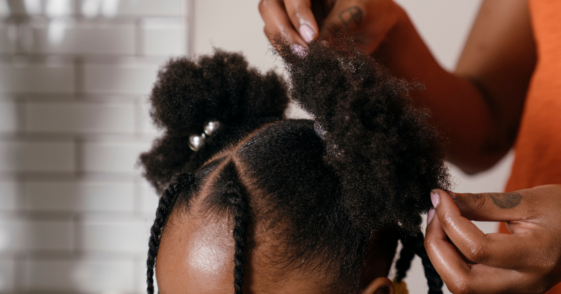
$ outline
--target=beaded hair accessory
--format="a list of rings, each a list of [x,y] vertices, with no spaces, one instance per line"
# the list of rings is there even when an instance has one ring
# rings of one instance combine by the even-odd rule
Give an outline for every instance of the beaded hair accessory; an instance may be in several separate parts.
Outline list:
[[[206,138],[211,136],[221,124],[217,121],[209,121],[205,124],[204,128],[204,132],[202,134],[198,135],[191,135],[189,138],[189,145],[190,149],[191,149],[196,152],[196,151],[200,150],[203,145]]]

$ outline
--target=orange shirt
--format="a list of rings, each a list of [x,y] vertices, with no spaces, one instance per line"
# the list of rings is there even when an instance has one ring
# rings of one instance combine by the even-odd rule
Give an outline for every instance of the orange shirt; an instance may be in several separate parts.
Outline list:
[[[526,99],[520,128],[515,145],[515,158],[510,177],[505,190],[512,191],[547,184],[561,184],[561,0],[528,0],[534,36],[537,47],[537,64],[531,80],[529,89]],[[546,293],[550,294],[561,294],[561,284],[558,285]],[[499,232],[508,233],[505,225],[501,224]]]
[[[515,158],[510,178],[505,189],[510,191],[533,187],[546,184],[561,183],[561,0],[529,0],[530,12],[534,36],[536,41],[538,59],[535,71],[532,77],[525,104],[520,128],[515,146]]]

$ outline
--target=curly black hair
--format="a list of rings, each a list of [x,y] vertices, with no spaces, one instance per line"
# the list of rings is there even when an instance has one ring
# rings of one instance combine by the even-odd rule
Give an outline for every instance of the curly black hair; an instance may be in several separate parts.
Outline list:
[[[396,265],[398,282],[403,279],[415,254],[422,258],[431,293],[441,293],[442,281],[430,263],[422,245],[423,236],[420,232],[421,215],[431,208],[430,189],[448,187],[448,176],[438,133],[427,123],[428,111],[414,107],[408,93],[418,86],[393,77],[373,59],[364,55],[354,48],[351,40],[342,39],[329,48],[318,43],[310,43],[306,58],[293,54],[288,45],[280,44],[279,48],[290,77],[290,85],[272,71],[264,75],[251,68],[240,54],[218,51],[212,56],[204,56],[195,61],[184,58],[170,60],[160,72],[151,97],[153,118],[157,125],[165,129],[163,137],[155,141],[152,150],[141,155],[140,160],[145,169],[144,175],[162,194],[152,230],[147,267],[148,293],[153,293],[153,272],[161,234],[174,206],[183,205],[203,192],[210,206],[229,211],[234,216],[235,264],[235,294],[242,293],[245,251],[252,237],[250,228],[253,215],[260,213],[252,203],[266,204],[270,224],[284,224],[278,233],[289,248],[282,262],[289,266],[300,267],[308,265],[295,261],[304,259],[334,270],[338,281],[351,279],[354,286],[358,285],[357,274],[361,269],[373,234],[378,231],[392,231],[399,235],[404,246]],[[205,123],[212,120],[221,122],[218,130],[205,138],[201,149],[195,152],[189,148],[189,136],[202,133]],[[286,119],[283,114],[289,101],[288,94],[298,104],[313,115],[313,120]]]

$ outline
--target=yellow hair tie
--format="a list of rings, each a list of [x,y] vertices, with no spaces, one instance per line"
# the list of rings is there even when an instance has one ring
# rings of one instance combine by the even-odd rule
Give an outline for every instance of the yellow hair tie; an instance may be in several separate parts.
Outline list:
[[[395,278],[392,282],[393,282],[395,291],[395,294],[409,294],[406,283],[402,280],[402,281],[398,283]]]

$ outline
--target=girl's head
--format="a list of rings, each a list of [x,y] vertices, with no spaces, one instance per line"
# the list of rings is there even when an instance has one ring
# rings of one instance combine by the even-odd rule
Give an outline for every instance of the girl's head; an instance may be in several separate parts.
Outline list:
[[[314,116],[314,120],[293,120],[284,118],[283,114],[288,102],[287,86],[274,72],[263,75],[248,67],[241,55],[217,51],[213,56],[201,58],[196,62],[185,59],[172,60],[162,69],[151,97],[153,118],[166,132],[141,159],[147,178],[162,194],[151,236],[148,263],[148,291],[153,291],[153,272],[155,264],[160,290],[164,293],[294,293],[358,293],[364,290],[371,291],[387,285],[386,279],[399,238],[404,246],[397,264],[397,280],[403,279],[415,252],[422,256],[432,293],[438,293],[442,284],[424,253],[420,231],[420,215],[431,207],[429,194],[432,188],[447,188],[447,176],[437,134],[426,124],[427,112],[413,108],[407,94],[411,85],[391,77],[371,59],[352,49],[350,43],[343,41],[336,50],[312,43],[306,59],[293,55],[285,45],[282,51],[290,77],[290,94],[293,99]],[[204,143],[195,152],[189,147],[189,137],[202,134],[208,121],[219,121],[219,128],[203,137]]]

